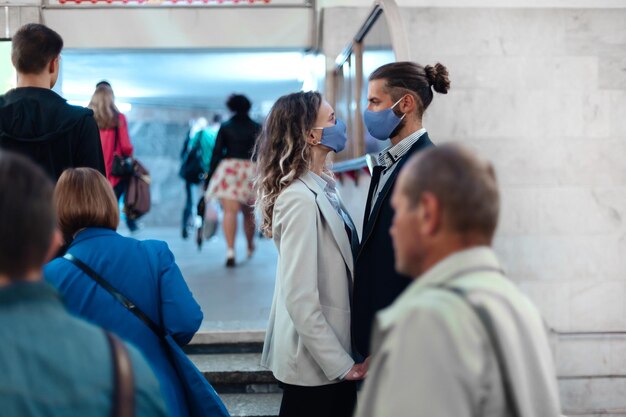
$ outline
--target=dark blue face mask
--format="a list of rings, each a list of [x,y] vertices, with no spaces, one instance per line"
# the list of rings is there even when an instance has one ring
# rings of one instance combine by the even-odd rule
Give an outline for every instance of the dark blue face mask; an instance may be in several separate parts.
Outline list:
[[[322,136],[320,142],[320,144],[324,145],[331,149],[336,153],[340,152],[345,148],[347,140],[346,131],[346,125],[340,120],[336,118],[336,125],[322,128],[316,127],[312,129],[318,130],[322,130]]]
[[[364,122],[368,131],[372,137],[382,141],[387,140],[401,122],[405,116],[399,117],[394,113],[393,108],[405,97],[402,97],[389,108],[375,112],[366,109],[363,114]]]

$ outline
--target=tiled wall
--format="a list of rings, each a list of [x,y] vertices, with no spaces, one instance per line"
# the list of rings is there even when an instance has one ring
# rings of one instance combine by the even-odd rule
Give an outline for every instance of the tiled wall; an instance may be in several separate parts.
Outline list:
[[[502,213],[495,247],[510,275],[539,307],[550,327],[564,333],[595,332],[554,336],[554,348],[565,414],[595,415],[594,410],[619,409],[626,414],[625,344],[626,336],[608,332],[626,332],[626,9],[560,9],[400,8],[411,47],[412,59],[424,65],[440,62],[448,67],[452,86],[448,96],[437,95],[425,119],[425,125],[435,143],[454,141],[465,143],[495,163],[502,192]],[[350,13],[346,8],[325,12],[326,22],[345,19]],[[331,51],[340,41],[333,39],[326,43]]]
[[[495,163],[501,184],[503,208],[496,246],[511,275],[538,303],[551,326],[561,331],[591,331],[626,330],[626,230],[623,217],[626,213],[626,70],[626,9],[604,10],[544,9],[403,9],[414,60],[424,64],[442,63],[449,68],[452,87],[448,96],[436,96],[424,122],[436,142],[459,141],[467,144]]]
[[[626,9],[602,10],[584,9],[403,9],[413,59],[424,64],[442,63],[449,68],[452,86],[449,96],[436,96],[425,123],[436,142],[460,141],[474,148],[495,163],[502,191],[502,213],[496,247],[510,275],[539,307],[550,326],[561,332],[593,332],[626,331],[626,117]],[[564,412],[625,408],[624,379],[607,377],[626,375],[622,366],[623,336],[586,335],[558,336],[555,351]]]
[[[127,114],[130,138],[135,150],[135,156],[147,167],[151,175],[151,189],[152,209],[140,220],[147,226],[173,226],[180,227],[185,196],[183,180],[178,176],[180,165],[180,154],[188,128],[188,120],[202,116],[210,118],[210,112],[198,109],[147,107],[136,106]]]

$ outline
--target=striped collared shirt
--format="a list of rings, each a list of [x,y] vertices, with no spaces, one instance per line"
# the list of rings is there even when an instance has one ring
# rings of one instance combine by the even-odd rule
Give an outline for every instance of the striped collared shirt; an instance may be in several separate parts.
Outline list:
[[[421,128],[405,138],[397,144],[384,149],[378,156],[378,165],[385,166],[387,171],[391,167],[408,152],[408,151],[419,139],[426,132],[426,128]]]
[[[411,148],[426,132],[426,128],[421,128],[405,138],[397,144],[387,148],[379,154],[377,160],[379,165],[386,167],[382,173],[374,192],[370,210],[373,210],[380,193],[384,188],[385,185],[394,169],[396,162],[400,160]]]

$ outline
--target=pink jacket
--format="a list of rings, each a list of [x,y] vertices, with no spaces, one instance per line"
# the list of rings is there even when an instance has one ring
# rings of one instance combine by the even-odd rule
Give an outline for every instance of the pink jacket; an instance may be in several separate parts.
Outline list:
[[[125,116],[121,113],[119,114],[118,139],[117,147],[114,151],[116,129],[114,128],[100,130],[100,137],[104,158],[107,178],[114,188],[120,181],[122,178],[111,175],[114,154],[125,156],[132,156],[133,152],[133,147],[130,141],[127,123]]]

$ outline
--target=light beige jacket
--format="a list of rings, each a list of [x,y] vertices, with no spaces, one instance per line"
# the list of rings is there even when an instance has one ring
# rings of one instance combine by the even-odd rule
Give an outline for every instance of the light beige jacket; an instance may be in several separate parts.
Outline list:
[[[485,246],[456,253],[440,262],[411,284],[393,305],[378,314],[373,335],[371,367],[363,390],[359,396],[357,417],[509,417],[504,398],[501,377],[485,328],[475,313],[462,298],[448,290],[437,287],[445,284],[465,289],[472,301],[485,307],[493,319],[504,355],[515,398],[519,405],[520,417],[553,417],[561,415],[559,397],[553,361],[543,321],[535,306],[503,274],[493,271],[501,268],[493,251]]]
[[[353,365],[350,329],[350,294],[352,283],[353,257],[349,240],[342,219],[332,206],[312,174],[307,173],[283,190],[274,206],[272,234],[278,253],[278,263],[274,295],[261,361],[261,365],[270,369],[278,380],[290,384],[304,386],[319,386],[337,382]]]

